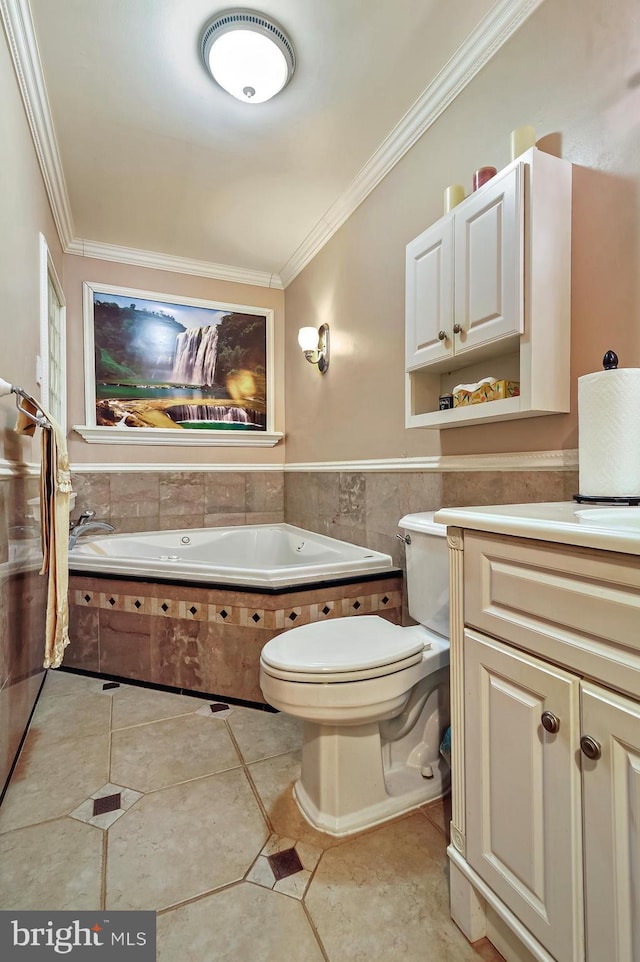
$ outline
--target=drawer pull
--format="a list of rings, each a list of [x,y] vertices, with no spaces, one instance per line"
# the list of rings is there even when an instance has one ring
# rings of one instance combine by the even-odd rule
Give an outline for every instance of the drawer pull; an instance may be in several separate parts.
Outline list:
[[[591,760],[596,760],[600,759],[602,753],[600,743],[590,736],[583,736],[580,740],[580,747],[584,755]]]
[[[440,341],[444,341],[447,337],[447,335],[445,331],[444,330],[440,330],[438,334],[438,338]]]
[[[556,715],[549,711],[544,711],[541,716],[541,723],[546,732],[553,734],[559,732],[560,720]]]

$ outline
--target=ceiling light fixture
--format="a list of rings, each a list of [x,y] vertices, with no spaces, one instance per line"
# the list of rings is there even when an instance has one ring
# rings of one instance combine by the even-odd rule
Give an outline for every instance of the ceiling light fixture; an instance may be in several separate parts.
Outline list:
[[[296,61],[292,43],[282,29],[274,21],[255,11],[243,9],[223,11],[207,23],[202,35],[200,49],[203,62],[215,81],[236,99],[248,103],[262,103],[270,99],[284,88],[294,73]]]

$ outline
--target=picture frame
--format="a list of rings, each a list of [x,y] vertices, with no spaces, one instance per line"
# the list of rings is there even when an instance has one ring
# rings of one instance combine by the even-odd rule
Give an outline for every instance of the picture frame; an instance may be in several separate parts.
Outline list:
[[[274,444],[282,436],[274,433],[273,309],[205,300],[84,281],[83,296],[86,425],[76,428],[86,440],[190,444],[211,443],[212,438],[223,444]]]

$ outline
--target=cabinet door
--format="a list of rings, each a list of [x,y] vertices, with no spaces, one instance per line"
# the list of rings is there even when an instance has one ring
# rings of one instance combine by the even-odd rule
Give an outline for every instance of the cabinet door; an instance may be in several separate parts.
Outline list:
[[[451,355],[453,344],[453,217],[449,216],[439,221],[408,244],[406,250],[406,294],[405,317],[406,343],[406,369],[412,370]],[[442,331],[446,337],[438,337]]]
[[[579,680],[574,676],[467,629],[464,640],[466,819],[466,855],[469,863],[558,962],[577,962],[583,951],[582,920],[580,771],[576,756],[579,734]],[[559,720],[558,732],[552,735],[541,726],[542,712],[549,712]]]
[[[523,262],[524,233],[523,165],[518,165],[501,176],[493,178],[465,203],[464,212],[455,211],[455,331],[454,353],[460,354],[491,342],[522,333],[524,329]]]
[[[582,755],[584,811],[584,831],[587,959],[591,962],[640,962],[640,705],[623,697],[584,682],[582,696],[582,731],[601,745],[601,757],[593,761]]]

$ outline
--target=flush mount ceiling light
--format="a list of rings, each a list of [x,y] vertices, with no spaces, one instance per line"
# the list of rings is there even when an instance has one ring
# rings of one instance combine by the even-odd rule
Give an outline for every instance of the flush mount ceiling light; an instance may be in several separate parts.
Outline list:
[[[206,26],[202,36],[200,49],[203,62],[217,83],[238,100],[248,103],[262,103],[270,99],[283,89],[292,77],[295,67],[295,54],[291,42],[282,29],[274,21],[255,11],[242,9],[224,11],[213,18]]]

